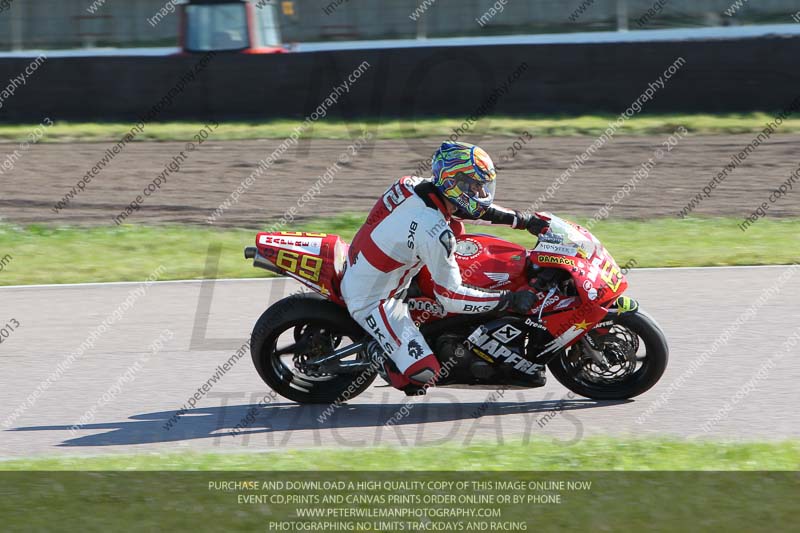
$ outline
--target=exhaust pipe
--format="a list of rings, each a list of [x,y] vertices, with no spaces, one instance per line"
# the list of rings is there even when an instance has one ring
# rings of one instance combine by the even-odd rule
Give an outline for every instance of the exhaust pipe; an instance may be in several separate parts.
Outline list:
[[[264,269],[279,275],[283,275],[285,272],[274,265],[258,252],[257,247],[246,247],[244,250],[244,255],[246,259],[253,259],[253,266]]]

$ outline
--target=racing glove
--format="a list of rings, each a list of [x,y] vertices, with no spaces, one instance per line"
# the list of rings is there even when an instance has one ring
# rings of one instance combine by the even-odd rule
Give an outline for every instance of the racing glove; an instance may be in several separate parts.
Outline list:
[[[502,311],[509,309],[514,312],[520,314],[525,314],[535,305],[538,300],[536,296],[531,291],[524,289],[515,292],[509,291],[503,291],[497,310]]]
[[[513,226],[514,229],[525,229],[534,235],[538,235],[549,228],[549,220],[540,216],[536,213],[532,214],[525,214],[516,210],[515,215],[516,215],[515,222]]]

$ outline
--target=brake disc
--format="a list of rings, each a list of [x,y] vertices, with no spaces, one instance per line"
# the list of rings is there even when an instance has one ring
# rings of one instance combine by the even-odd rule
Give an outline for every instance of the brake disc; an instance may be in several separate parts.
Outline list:
[[[296,328],[294,333],[297,345],[302,347],[302,352],[293,355],[293,362],[295,369],[304,374],[311,377],[324,377],[331,376],[332,374],[319,371],[317,365],[309,365],[308,361],[333,351],[340,340],[341,336],[337,337],[327,332],[323,329],[313,329],[307,324],[300,328]]]

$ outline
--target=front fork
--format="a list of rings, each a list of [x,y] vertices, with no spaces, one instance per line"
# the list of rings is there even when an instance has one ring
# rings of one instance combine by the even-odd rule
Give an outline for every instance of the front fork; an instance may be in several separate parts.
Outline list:
[[[621,314],[637,312],[639,305],[637,301],[627,296],[619,296],[609,307],[606,317],[597,324],[615,321]],[[580,343],[584,353],[602,367],[608,366],[608,362],[602,350],[597,348],[589,337],[587,332],[580,338],[576,344]],[[537,357],[533,362],[537,364],[546,365],[553,359],[557,357],[563,356],[567,347],[552,353]]]
[[[619,296],[610,307],[606,318],[600,324],[610,321],[614,322],[616,318],[623,314],[630,313],[634,313],[638,311],[639,305],[637,301],[627,296]],[[589,336],[589,331],[580,339],[583,353],[593,360],[602,368],[608,368],[608,362],[603,351],[598,349],[594,344]]]

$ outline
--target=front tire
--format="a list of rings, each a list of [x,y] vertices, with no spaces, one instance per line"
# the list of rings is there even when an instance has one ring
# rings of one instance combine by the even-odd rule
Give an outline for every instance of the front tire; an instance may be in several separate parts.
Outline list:
[[[353,342],[361,341],[366,335],[362,328],[352,319],[346,309],[313,293],[304,293],[287,297],[277,302],[265,311],[256,323],[251,338],[251,354],[254,365],[263,381],[272,389],[283,397],[299,403],[328,404],[351,399],[366,390],[376,377],[375,372],[333,375],[329,374],[307,373],[302,370],[302,361],[310,355],[318,356],[348,344],[347,337]],[[303,338],[307,339],[301,353],[294,353],[292,347],[299,347]],[[308,349],[314,350],[312,354],[306,353]]]
[[[657,383],[665,371],[668,360],[668,347],[664,334],[653,318],[641,311],[619,315],[614,321],[614,325],[611,329],[612,334],[603,336],[615,349],[608,354],[611,364],[609,369],[593,370],[599,368],[586,356],[582,355],[582,347],[578,344],[574,345],[559,357],[555,358],[548,363],[548,368],[556,379],[568,389],[582,396],[599,400],[620,400],[632,398],[646,392]],[[617,337],[625,339],[622,343],[617,341]],[[614,371],[618,369],[620,376],[615,376]],[[643,345],[645,354],[640,354]]]

